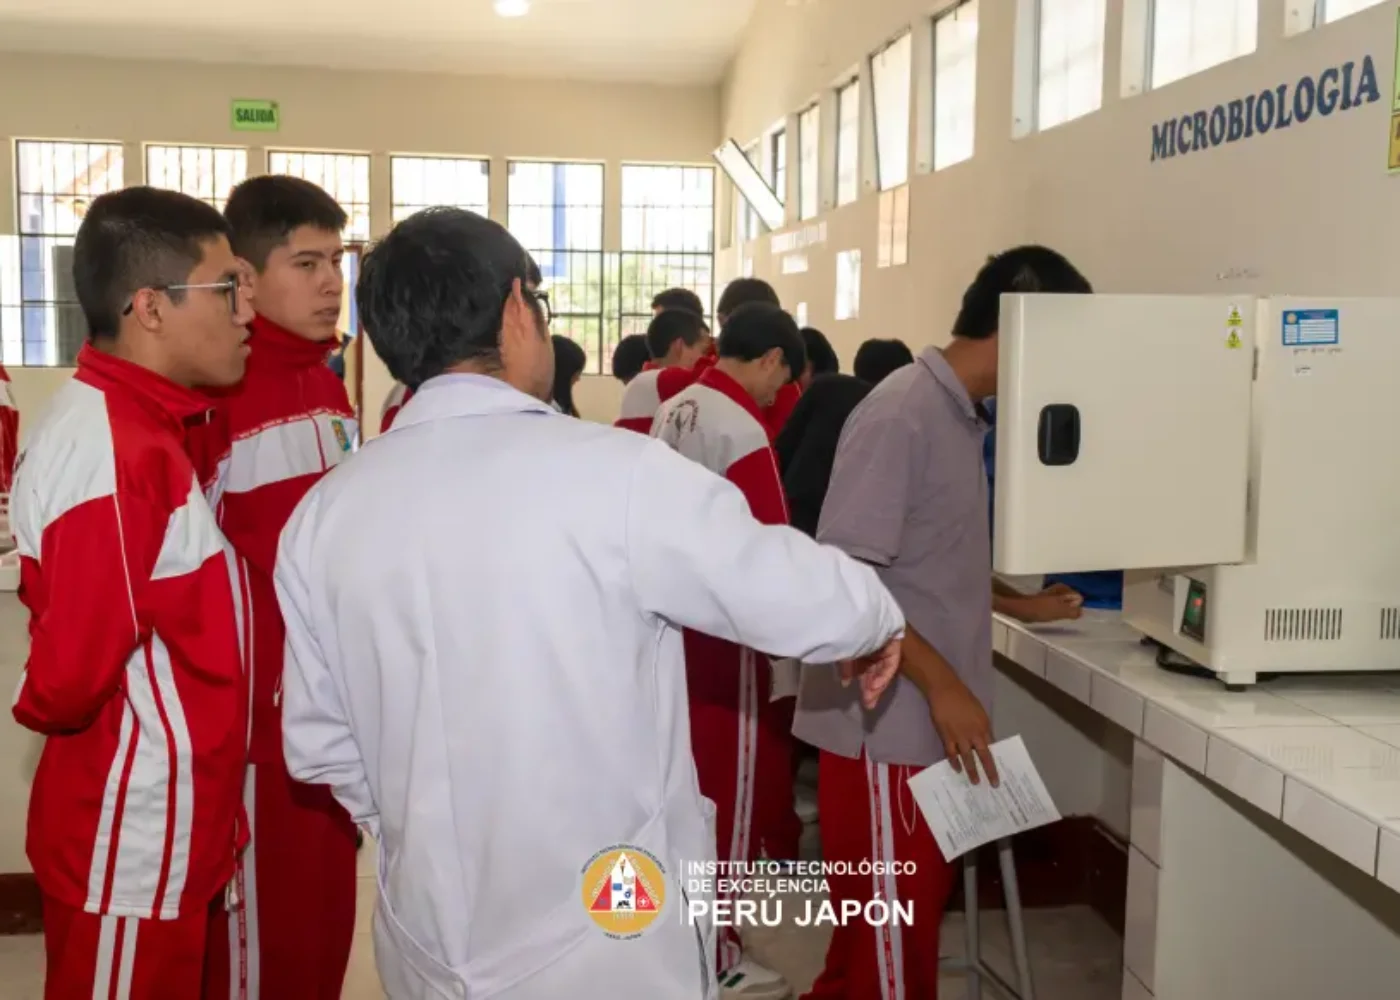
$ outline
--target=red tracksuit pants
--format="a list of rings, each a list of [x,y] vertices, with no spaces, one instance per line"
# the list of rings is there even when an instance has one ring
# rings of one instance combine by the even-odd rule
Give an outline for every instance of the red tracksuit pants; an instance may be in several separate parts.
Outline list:
[[[759,780],[761,795],[757,817],[762,831],[761,840],[764,853],[770,860],[799,860],[802,824],[796,812],[794,798],[797,752],[792,734],[796,697],[786,697],[763,705],[760,726],[768,730],[764,745],[773,749],[760,757],[761,774]]]
[[[294,782],[281,762],[249,766],[244,797],[251,837],[236,877],[239,903],[232,912],[221,906],[209,927],[209,987],[203,1000],[340,1000],[354,934],[356,899],[356,828],[326,787]]]
[[[46,955],[44,1000],[199,1000],[205,964],[208,912],[202,912],[174,920],[151,920],[129,917],[93,915],[45,896],[42,906]],[[222,893],[216,906],[222,909]]]
[[[771,681],[768,659],[754,651],[711,637],[686,632],[685,642],[692,746],[701,793],[716,804],[717,858],[722,862],[739,863],[757,861],[767,840],[770,852],[774,850],[772,824],[784,801],[790,813],[792,806],[791,732],[775,725],[768,707]],[[733,967],[740,959],[740,940],[733,928],[720,927],[718,965],[720,971]]]
[[[874,763],[863,757],[853,759],[822,751],[820,759],[818,802],[824,861],[848,863],[853,870],[863,862],[901,862],[914,869],[900,873],[827,876],[831,899],[839,914],[842,901],[853,900],[864,904],[876,898],[913,904],[912,924],[875,926],[860,917],[834,929],[823,971],[803,1000],[937,1000],[939,935],[943,913],[956,879],[956,867],[945,861],[908,788],[907,779],[922,768]]]

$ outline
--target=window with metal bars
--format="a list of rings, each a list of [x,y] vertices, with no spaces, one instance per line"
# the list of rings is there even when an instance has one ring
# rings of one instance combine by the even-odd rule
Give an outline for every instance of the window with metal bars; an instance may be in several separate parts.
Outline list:
[[[392,216],[395,224],[423,209],[436,206],[451,206],[489,217],[490,183],[489,160],[479,158],[402,156],[391,156]]]
[[[63,366],[72,365],[87,336],[86,326],[72,283],[72,245],[79,226],[93,198],[124,187],[122,146],[117,143],[18,140],[16,144],[17,236],[0,244],[0,352],[6,365]]]
[[[603,248],[603,205],[604,165],[595,163],[512,161],[508,162],[507,227],[537,262],[550,298],[553,333],[565,335],[578,342],[588,356],[587,373],[602,373],[608,358],[606,349],[605,266]]]
[[[770,187],[780,202],[787,204],[787,128],[780,128],[770,134],[769,143],[768,180]]]
[[[320,187],[338,202],[347,215],[347,224],[341,235],[348,247],[342,258],[341,266],[346,292],[342,298],[341,315],[338,326],[343,335],[354,337],[359,333],[358,307],[353,291],[358,278],[360,249],[369,241],[371,233],[370,210],[370,156],[366,154],[304,152],[285,150],[270,150],[268,156],[269,173],[299,177]]]
[[[715,175],[711,167],[667,165],[622,165],[622,237],[617,272],[617,310],[616,337],[645,332],[652,316],[651,302],[657,293],[673,287],[689,288],[698,295],[708,315],[712,309],[714,289],[714,219]],[[615,339],[605,346],[609,358]]]
[[[306,152],[286,150],[270,150],[268,156],[269,173],[296,176],[315,184],[327,191],[347,213],[348,219],[343,235],[347,242],[361,244],[368,242],[371,235],[370,212],[370,156],[366,154]]]
[[[146,145],[146,184],[177,191],[206,202],[222,212],[232,188],[247,177],[247,150],[243,148],[181,145],[153,145]]]

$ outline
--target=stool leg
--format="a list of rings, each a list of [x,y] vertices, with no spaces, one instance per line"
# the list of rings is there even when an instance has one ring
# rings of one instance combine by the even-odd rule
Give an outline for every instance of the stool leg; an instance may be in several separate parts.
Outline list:
[[[1014,961],[1019,982],[1020,1000],[1034,1000],[1033,984],[1024,923],[1024,917],[1011,842],[1008,838],[997,843]]]
[[[977,857],[976,849],[964,855],[963,870],[965,905],[965,939],[967,1000],[981,1000],[982,964],[980,946],[980,928]]]

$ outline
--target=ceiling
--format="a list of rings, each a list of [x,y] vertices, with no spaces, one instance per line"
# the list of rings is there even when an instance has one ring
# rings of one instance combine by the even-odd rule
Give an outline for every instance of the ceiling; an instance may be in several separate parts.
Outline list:
[[[11,51],[57,53],[143,59],[188,59],[207,62],[376,70],[401,70],[513,77],[692,84],[718,83],[757,0],[532,0],[530,14],[513,20],[496,16],[491,0],[243,0],[182,4],[175,0],[0,0],[0,48]]]

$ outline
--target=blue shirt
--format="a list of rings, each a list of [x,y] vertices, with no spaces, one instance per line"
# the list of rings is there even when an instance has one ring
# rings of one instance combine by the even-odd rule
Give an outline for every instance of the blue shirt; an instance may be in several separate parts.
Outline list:
[[[1045,579],[1046,586],[1056,583],[1062,583],[1072,588],[1083,596],[1085,606],[1091,608],[1121,610],[1123,578],[1123,571],[1096,571],[1088,572],[1048,575]],[[989,519],[994,523],[995,436],[995,399],[987,399],[982,402],[991,426],[984,439],[983,454],[989,489]]]

